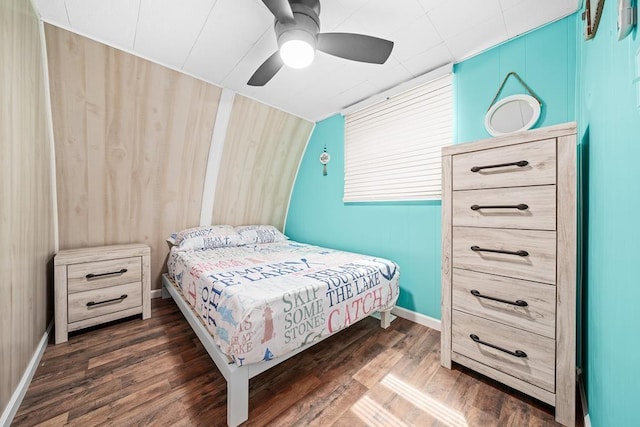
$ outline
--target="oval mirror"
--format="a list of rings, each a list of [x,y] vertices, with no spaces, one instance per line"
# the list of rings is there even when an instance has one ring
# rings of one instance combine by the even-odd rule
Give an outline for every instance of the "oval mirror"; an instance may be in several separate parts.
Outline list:
[[[534,97],[527,95],[520,94],[510,96],[502,99],[496,103],[490,108],[485,117],[485,129],[493,136],[497,136],[527,130],[534,126],[540,117],[541,109],[540,103]]]

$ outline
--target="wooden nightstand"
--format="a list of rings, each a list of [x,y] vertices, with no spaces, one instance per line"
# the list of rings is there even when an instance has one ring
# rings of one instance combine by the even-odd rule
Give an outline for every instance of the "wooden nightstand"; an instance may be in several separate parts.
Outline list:
[[[144,320],[150,317],[150,248],[143,244],[121,245],[65,250],[57,253],[54,259],[55,273],[55,344],[66,342],[68,338],[68,332],[77,330],[141,313]]]

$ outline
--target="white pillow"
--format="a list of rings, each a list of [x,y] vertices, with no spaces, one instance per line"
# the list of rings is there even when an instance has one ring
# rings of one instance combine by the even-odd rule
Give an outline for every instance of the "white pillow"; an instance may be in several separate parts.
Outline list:
[[[240,235],[236,232],[232,226],[228,225],[218,225],[216,226],[205,226],[189,228],[178,233],[173,240],[177,246],[175,250],[181,251],[192,250],[199,250],[229,247],[242,246],[246,244]]]
[[[279,242],[288,240],[288,238],[272,225],[251,225],[247,226],[239,226],[234,228],[240,235],[246,244],[258,244]]]

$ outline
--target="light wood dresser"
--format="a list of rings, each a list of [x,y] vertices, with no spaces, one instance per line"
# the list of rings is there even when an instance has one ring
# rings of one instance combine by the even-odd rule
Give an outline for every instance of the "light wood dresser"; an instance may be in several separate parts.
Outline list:
[[[442,331],[441,364],[450,369],[454,361],[554,406],[557,422],[570,426],[575,424],[575,394],[577,209],[576,198],[576,124],[572,123],[447,147],[442,150],[443,193],[442,198]]]
[[[150,317],[150,247],[142,244],[130,244],[58,251],[54,259],[55,277],[55,338],[56,344],[68,341],[69,332],[141,313],[144,320]]]

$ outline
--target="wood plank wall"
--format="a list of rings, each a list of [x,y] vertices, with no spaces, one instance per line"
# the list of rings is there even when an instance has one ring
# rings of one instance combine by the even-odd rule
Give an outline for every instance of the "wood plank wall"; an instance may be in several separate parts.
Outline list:
[[[153,288],[160,288],[160,277],[168,252],[165,240],[171,232],[198,224],[208,155],[221,89],[196,79],[51,25],[46,25],[56,156],[56,162],[60,249],[138,242],[148,244],[152,249],[151,264]]]
[[[168,251],[165,239],[171,232],[199,224],[203,194],[204,180],[213,129],[221,92],[220,88],[61,29],[46,24],[56,153],[60,249],[134,242],[148,243],[152,250],[152,287],[158,290]],[[253,223],[271,224],[282,229],[291,190],[300,159],[314,123],[241,96],[236,95],[217,173],[212,223],[235,225]]]
[[[4,411],[40,341],[52,316],[50,304],[52,285],[47,273],[47,263],[51,260],[54,250],[54,238],[51,151],[45,92],[40,25],[29,0],[1,0],[0,5],[0,99],[0,203],[0,234],[4,243],[0,246],[0,348],[0,414]]]
[[[313,123],[242,96],[236,96],[234,102],[223,150],[223,159],[216,187],[212,219],[215,224],[245,225],[250,224],[272,224],[282,231],[291,191],[297,171],[298,165],[313,127]]]

